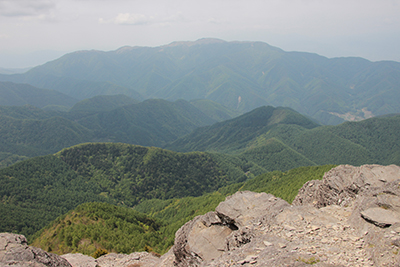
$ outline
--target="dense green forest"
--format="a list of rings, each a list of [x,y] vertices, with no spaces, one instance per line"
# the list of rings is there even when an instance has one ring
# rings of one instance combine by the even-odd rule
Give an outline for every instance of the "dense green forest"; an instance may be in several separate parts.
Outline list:
[[[130,208],[120,206],[116,206],[105,203],[86,203],[80,205],[73,210],[64,215],[59,217],[48,226],[37,233],[40,238],[36,239],[31,245],[42,248],[53,253],[61,254],[72,253],[81,253],[94,256],[100,256],[99,253],[115,252],[128,254],[137,251],[164,251],[165,240],[164,235],[160,233],[160,229],[166,225],[159,220],[151,218]]]
[[[163,254],[173,245],[175,233],[183,224],[197,216],[213,210],[228,196],[238,191],[247,190],[271,193],[288,201],[292,202],[299,189],[307,181],[315,179],[322,179],[324,173],[334,167],[334,165],[303,167],[284,172],[276,171],[263,174],[245,182],[235,183],[221,188],[214,192],[195,197],[172,198],[167,200],[157,199],[151,199],[143,201],[132,209],[124,207],[118,207],[108,204],[92,203],[84,204],[58,218],[33,236],[33,245],[60,254],[71,252],[77,252],[92,255],[99,249],[120,253],[126,253],[145,250]]]
[[[79,101],[79,100],[75,98],[54,90],[45,89],[37,88],[28,84],[20,84],[8,82],[0,82],[0,106],[17,106],[30,105],[35,106],[41,108],[45,108],[49,106],[61,106],[65,108],[69,108]]]
[[[2,137],[0,141],[0,167],[6,167],[21,159],[54,153],[64,148],[86,142],[119,142],[150,146],[160,146],[174,140],[180,136],[187,134],[197,127],[213,124],[215,120],[209,117],[196,107],[185,101],[170,102],[163,100],[149,100],[139,103],[135,100],[122,95],[116,96],[100,96],[78,102],[67,112],[56,110],[46,110],[31,106],[0,106],[0,133]],[[204,101],[197,106],[205,106],[211,101]],[[216,103],[215,108],[216,113],[220,105]],[[222,117],[229,116],[224,111]]]
[[[256,165],[236,158],[201,152],[179,153],[152,147],[146,147],[115,143],[88,143],[65,149],[54,155],[37,157],[21,162],[0,170],[0,208],[2,215],[0,219],[0,231],[17,232],[30,236],[52,220],[81,204],[87,202],[106,202],[131,207],[146,199],[166,199],[189,196],[199,196],[229,184],[246,180],[266,171]]]
[[[210,114],[220,114],[216,118],[234,115],[218,105],[207,100],[195,101],[195,106],[183,100],[172,102],[154,99],[139,103],[124,105],[135,100],[118,96],[102,96],[78,103],[68,112],[44,110],[30,106],[16,107],[0,107],[0,167],[5,167],[25,158],[54,153],[66,147],[86,142],[118,142],[161,147],[179,152],[200,151],[214,152],[233,155],[243,161],[251,162],[268,171],[279,170],[283,171],[298,167],[326,164],[346,164],[359,165],[367,163],[390,164],[400,164],[399,140],[395,137],[400,128],[400,115],[373,118],[358,122],[348,122],[335,126],[321,126],[312,120],[288,108],[264,106],[235,118],[211,124],[216,121],[202,112],[208,106],[214,106]]]
[[[368,163],[389,164],[400,164],[399,141],[397,137],[400,130],[400,116],[391,116],[374,118],[358,122],[349,122],[336,126],[321,126],[292,110],[284,108],[261,107],[251,112],[230,120],[201,128],[172,144],[176,147],[187,142],[193,150],[200,145],[209,152],[192,152],[180,153],[153,147],[147,147],[116,143],[89,143],[72,147],[51,155],[29,159],[0,170],[0,181],[2,185],[0,192],[0,208],[2,212],[1,231],[16,231],[30,236],[50,221],[83,203],[91,201],[97,201],[132,207],[147,199],[169,199],[188,196],[198,196],[236,182],[242,182],[268,171],[285,171],[302,166],[315,166],[323,164],[346,164],[359,165]],[[80,123],[70,124],[69,131],[48,122],[60,123],[70,121],[62,117],[57,118],[49,117],[48,111],[42,111],[25,107],[21,109],[11,108],[2,108],[9,116],[4,116],[0,126],[8,127],[10,121],[18,117],[18,125],[24,126],[31,139],[21,137],[16,129],[14,133],[4,129],[0,146],[6,150],[0,154],[0,161],[4,164],[11,164],[27,157],[9,152],[21,151],[30,156],[35,156],[38,150],[20,143],[30,140],[45,153],[50,146],[60,145],[60,149],[72,140],[80,141],[78,132],[86,132]],[[20,145],[15,145],[5,140],[17,140]],[[40,116],[42,120],[31,120],[32,116]],[[18,221],[14,218],[25,218]]]
[[[348,122],[335,126],[319,126],[305,117],[289,109],[282,108],[262,107],[233,119],[217,123],[211,126],[202,127],[195,130],[190,134],[180,138],[168,145],[168,149],[185,152],[190,151],[209,151],[237,155],[270,170],[287,170],[298,166],[332,164],[347,164],[358,165],[370,163],[381,164],[400,164],[399,153],[400,141],[397,137],[400,130],[400,116],[398,115],[372,118],[358,122]],[[273,166],[273,169],[268,169],[268,166]],[[294,163],[300,164],[294,167]]]

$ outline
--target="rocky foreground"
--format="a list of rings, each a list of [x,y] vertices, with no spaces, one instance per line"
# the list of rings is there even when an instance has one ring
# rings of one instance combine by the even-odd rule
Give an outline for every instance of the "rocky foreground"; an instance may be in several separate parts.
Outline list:
[[[97,259],[79,254],[70,254],[59,256],[31,247],[27,246],[25,237],[13,234],[0,234],[0,266],[97,266],[101,267],[116,266],[176,266],[180,267],[189,266],[308,266],[312,264],[316,266],[400,266],[400,167],[394,166],[365,165],[360,167],[341,165],[326,173],[323,180],[308,181],[300,190],[292,205],[270,194],[245,191],[237,193],[229,197],[217,207],[215,211],[195,218],[177,231],[174,245],[171,250],[160,258],[146,252],[134,253],[127,255],[110,253]]]

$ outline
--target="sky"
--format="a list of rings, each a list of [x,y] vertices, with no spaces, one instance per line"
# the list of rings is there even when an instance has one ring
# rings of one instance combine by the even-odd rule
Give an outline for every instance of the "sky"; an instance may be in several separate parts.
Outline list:
[[[316,53],[330,58],[351,56],[362,57],[372,61],[389,60],[400,61],[400,0],[200,0],[13,0],[0,0],[0,68],[24,68],[39,65],[73,51],[94,49],[105,51],[115,50],[123,46],[160,46],[176,41],[193,41],[203,38],[217,38],[227,41],[261,41],[288,51],[300,51]]]

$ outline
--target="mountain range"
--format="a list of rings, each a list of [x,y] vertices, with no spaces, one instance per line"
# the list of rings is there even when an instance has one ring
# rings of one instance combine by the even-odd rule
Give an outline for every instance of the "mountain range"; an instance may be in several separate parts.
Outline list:
[[[239,116],[234,111],[209,100],[200,100],[188,102],[184,100],[178,100],[174,102],[158,99],[151,99],[140,102],[124,95],[98,96],[78,102],[68,112],[57,110],[45,110],[30,106],[0,106],[0,133],[2,137],[0,141],[0,166],[4,167],[29,157],[51,154],[71,146],[87,142],[119,142],[145,146],[154,146],[181,152],[202,151],[227,154],[254,163],[267,171],[280,170],[284,171],[295,167],[328,164],[350,164],[357,165],[369,163],[390,164],[400,164],[399,143],[396,137],[400,127],[400,116],[396,115],[373,118],[358,122],[348,122],[334,126],[322,126],[315,121],[289,108],[265,106]]]
[[[179,137],[189,133],[197,127],[210,125],[219,120],[229,118],[237,114],[214,102],[207,100],[190,103],[184,100],[179,100],[174,102],[158,99],[151,99],[141,102],[123,95],[115,95],[113,96],[98,96],[80,101],[66,111],[58,109],[41,109],[30,105],[20,106],[0,106],[0,133],[2,137],[0,141],[0,166],[8,166],[17,161],[29,157],[51,154],[64,148],[86,142],[120,142],[148,146],[163,146],[167,143],[175,140]],[[200,111],[205,109],[210,116]]]
[[[0,170],[0,182],[2,186],[0,193],[3,230],[23,232],[30,235],[58,216],[85,202],[105,202],[131,207],[146,200],[178,198],[188,196],[198,196],[238,182],[246,181],[269,171],[284,171],[303,166],[314,166],[328,164],[348,164],[359,165],[367,163],[400,164],[400,142],[397,135],[400,130],[400,115],[373,118],[359,122],[348,122],[335,126],[321,126],[290,108],[259,107],[250,112],[232,119],[200,127],[168,144],[167,149],[117,143],[88,143],[66,148],[55,154],[28,159]],[[14,133],[4,130],[2,148],[26,150],[37,153],[65,146],[67,142],[81,142],[80,137],[91,137],[96,133],[77,122],[61,117],[46,118],[49,111],[39,110],[35,116],[42,116],[43,120],[21,119],[12,122],[13,117],[4,116],[1,122],[6,126],[14,126]],[[132,104],[111,110],[113,113],[133,107],[150,101],[149,110],[157,111],[156,107],[171,108],[188,107],[200,111],[184,100],[173,102],[162,100],[148,100],[137,104]],[[185,122],[187,117],[179,117],[182,121],[168,117],[176,134],[190,128]],[[110,116],[110,129],[125,130],[125,120],[120,126],[117,120],[120,116]],[[175,133],[169,128],[158,124],[159,136]],[[24,115],[15,106],[8,110],[15,117]],[[88,116],[95,127],[102,126],[93,119],[103,113]],[[204,118],[205,114],[193,112],[195,118]],[[30,141],[31,145],[20,145],[25,141]],[[69,125],[69,130],[63,129],[61,125]],[[26,127],[25,133],[20,130],[22,126]],[[19,218],[20,224],[12,218]],[[148,124],[150,133],[153,128]]]
[[[372,118],[358,122],[347,122],[334,126],[321,126],[308,118],[288,108],[261,107],[235,118],[214,124],[210,126],[201,127],[169,144],[165,148],[181,152],[196,151],[204,151],[225,153],[241,157],[253,162],[270,171],[277,170],[286,170],[300,166],[331,164],[346,164],[359,165],[368,163],[389,164],[400,164],[400,142],[396,134],[400,129],[400,116],[396,115]],[[295,162],[300,165],[291,165]]]
[[[21,83],[27,83],[40,88],[52,89],[80,100],[98,95],[108,95],[123,94],[140,101],[150,98],[156,98],[174,101],[178,99],[192,100],[197,99],[208,99],[240,112],[248,112],[257,107],[267,105],[288,107],[317,120],[324,124],[337,124],[347,120],[358,120],[380,115],[399,112],[400,63],[391,61],[371,62],[361,58],[335,58],[329,59],[312,53],[288,52],[261,42],[227,42],[216,39],[201,39],[194,42],[177,42],[157,47],[123,47],[117,50],[106,52],[93,50],[70,53],[58,59],[36,67],[22,74],[0,75],[0,80]]]

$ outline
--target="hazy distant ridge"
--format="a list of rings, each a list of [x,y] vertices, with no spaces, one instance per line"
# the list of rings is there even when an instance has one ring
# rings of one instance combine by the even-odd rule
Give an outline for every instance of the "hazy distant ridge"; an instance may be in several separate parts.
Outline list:
[[[51,88],[80,99],[86,98],[101,94],[124,94],[139,100],[149,98],[160,98],[170,100],[183,99],[187,100],[200,99],[209,99],[240,111],[245,112],[264,105],[281,106],[290,107],[301,113],[314,118],[326,124],[337,124],[346,120],[357,120],[373,116],[400,112],[400,63],[391,61],[371,62],[361,58],[336,58],[330,59],[315,54],[299,52],[288,52],[261,42],[226,42],[215,39],[202,39],[195,42],[178,42],[158,47],[124,47],[115,51],[106,52],[98,51],[81,51],[67,54],[58,59],[32,69],[25,74],[1,75],[0,79],[18,82],[26,82],[41,88]]]

